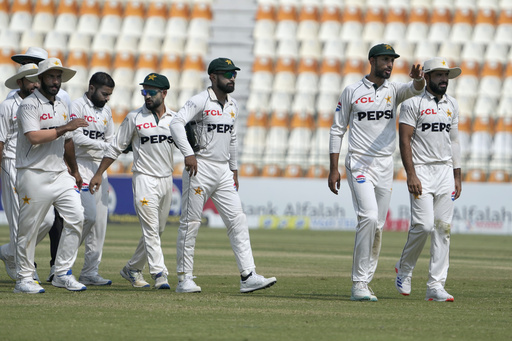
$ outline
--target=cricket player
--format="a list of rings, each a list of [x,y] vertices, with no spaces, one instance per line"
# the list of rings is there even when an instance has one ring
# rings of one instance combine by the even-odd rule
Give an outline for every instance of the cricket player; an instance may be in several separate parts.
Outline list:
[[[78,167],[83,180],[81,192],[81,199],[84,210],[84,225],[81,240],[85,245],[85,251],[84,262],[79,281],[86,285],[111,285],[112,281],[99,276],[99,265],[101,260],[107,225],[108,215],[108,181],[106,171],[103,175],[103,185],[97,193],[93,194],[89,193],[89,182],[96,172],[100,163],[114,136],[114,126],[111,110],[107,103],[115,87],[115,83],[111,76],[103,72],[97,72],[90,78],[88,91],[80,98],[73,101],[71,111],[71,118],[83,118],[88,122],[89,126],[85,128],[79,128],[75,131],[73,139]]]
[[[461,181],[460,150],[458,136],[459,107],[457,101],[446,93],[449,80],[457,77],[462,73],[459,67],[450,68],[443,58],[436,57],[425,62],[424,69],[427,91],[406,101],[402,104],[399,122],[400,150],[402,159],[407,176],[407,183],[410,194],[411,210],[411,223],[407,240],[400,259],[395,268],[397,274],[395,284],[399,294],[407,295],[411,294],[411,279],[414,268],[429,235],[431,236],[429,275],[427,283],[426,300],[454,302],[454,297],[445,291],[445,287],[449,265],[450,232],[455,201],[461,195]]]
[[[234,91],[235,81],[239,68],[235,66],[232,60],[227,58],[216,58],[209,64],[208,73],[212,85],[206,90],[190,98],[180,110],[171,124],[171,130],[177,146],[185,157],[185,169],[183,173],[183,186],[181,215],[177,241],[177,272],[179,281],[176,292],[188,293],[202,291],[193,280],[193,260],[196,237],[200,226],[203,207],[208,199],[211,198],[225,224],[241,277],[240,291],[244,293],[267,288],[276,283],[276,277],[266,278],[256,273],[246,216],[243,212],[238,190],[237,162],[237,144],[235,122],[238,115],[238,106],[236,100],[229,95]],[[195,140],[194,147],[189,143],[185,127],[188,123],[191,128],[190,140]]]
[[[340,187],[340,175],[338,167],[342,139],[349,126],[348,153],[345,162],[348,184],[351,189],[354,208],[358,219],[353,257],[351,300],[378,301],[376,297],[368,286],[372,279],[376,269],[381,246],[382,230],[389,207],[393,178],[393,160],[392,155],[395,149],[397,106],[406,99],[421,93],[424,86],[424,80],[420,65],[412,65],[410,76],[414,80],[408,83],[389,82],[395,59],[399,57],[391,45],[385,44],[377,44],[370,49],[368,57],[371,68],[370,74],[359,81],[346,87],[340,97],[334,116],[334,120],[330,132],[330,171],[327,185],[336,196]]]
[[[113,141],[109,147],[89,185],[89,190],[93,194],[99,190],[102,183],[102,175],[121,153],[131,145],[134,153],[132,185],[135,209],[142,227],[142,235],[134,254],[120,273],[122,277],[130,281],[133,287],[147,287],[151,286],[143,278],[142,271],[147,261],[149,265],[149,272],[155,281],[154,289],[171,289],[167,279],[168,271],[164,263],[164,258],[161,246],[161,236],[164,231],[170,209],[173,184],[172,175],[173,169],[172,138],[169,127],[172,118],[175,113],[165,106],[164,101],[170,86],[168,79],[164,76],[156,73],[150,73],[143,79],[141,92],[145,102],[142,107],[129,113],[121,124]]]
[[[68,107],[56,96],[62,83],[67,81],[75,75],[76,71],[62,66],[61,61],[57,58],[49,58],[39,63],[39,72],[26,78],[32,81],[40,80],[40,88],[22,101],[17,113],[19,130],[16,153],[17,180],[16,185],[20,205],[16,264],[17,278],[14,293],[41,293],[45,290],[32,279],[37,231],[52,204],[64,219],[64,227],[57,252],[55,264],[55,275],[51,284],[57,287],[62,287],[72,291],[81,291],[87,288],[75,279],[71,269],[76,259],[83,223],[83,209],[81,205],[79,190],[83,182],[77,168],[71,132],[80,127],[87,127],[85,119],[70,120]]]
[[[13,95],[0,104],[0,157],[2,168],[1,176],[2,192],[2,200],[5,213],[8,221],[10,232],[10,239],[9,243],[0,246],[0,259],[4,261],[8,275],[11,279],[16,280],[15,257],[17,235],[18,230],[19,203],[15,185],[17,172],[15,164],[16,160],[16,150],[18,130],[17,115],[17,111],[23,99],[33,93],[35,89],[39,87],[38,81],[34,82],[29,81],[26,76],[32,75],[38,72],[37,64],[29,63],[20,67],[17,73],[5,81],[5,86],[10,89],[16,89]],[[52,226],[54,219],[54,211],[52,207],[48,212],[39,230],[37,238],[37,244],[43,239]],[[34,280],[39,281],[36,270],[33,276]]]

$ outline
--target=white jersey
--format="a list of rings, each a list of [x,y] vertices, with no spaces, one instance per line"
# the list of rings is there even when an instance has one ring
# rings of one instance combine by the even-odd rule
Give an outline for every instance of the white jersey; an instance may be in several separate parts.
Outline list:
[[[72,103],[69,95],[65,90],[61,88],[57,94],[57,98],[58,96],[60,100],[65,103],[68,108],[70,108]],[[7,99],[13,96],[20,89],[14,89],[9,92],[6,98]]]
[[[236,152],[237,144],[235,122],[238,115],[238,106],[236,100],[227,94],[227,101],[222,105],[218,100],[211,87],[189,99],[185,104],[178,112],[171,125],[171,130],[176,144],[185,157],[195,153],[187,139],[184,127],[190,121],[199,146],[199,150],[195,154],[210,161],[223,162],[229,161],[230,169],[235,171],[237,168]]]
[[[15,159],[16,155],[16,149],[18,130],[17,115],[16,117],[17,111],[23,99],[22,99],[16,91],[13,95],[0,104],[0,142],[4,142],[3,158]]]
[[[397,106],[405,100],[422,92],[415,89],[412,81],[408,83],[401,83],[385,81],[378,89],[374,89],[374,84],[364,76],[362,80],[346,87],[340,97],[334,116],[334,120],[330,132],[330,144],[329,149],[330,153],[340,153],[342,139],[349,126],[348,152],[375,157],[392,155],[396,146],[396,126]]]
[[[76,159],[88,159],[96,161],[101,161],[114,135],[114,126],[111,109],[106,105],[102,108],[95,107],[85,94],[82,97],[73,101],[71,109],[71,118],[83,118],[88,122],[89,126],[84,128],[79,128],[75,130],[73,137],[75,148]]]
[[[168,177],[172,175],[173,169],[173,161],[172,146],[173,140],[170,130],[170,124],[175,113],[167,108],[162,117],[158,120],[157,116],[150,111],[143,105],[142,107],[129,113],[125,118],[120,126],[116,135],[105,153],[105,157],[115,159],[131,144],[134,156],[132,171],[156,177]]]
[[[58,98],[52,103],[36,89],[33,93],[22,101],[17,112],[18,126],[18,136],[16,154],[16,169],[24,168],[58,172],[68,170],[63,158],[64,154],[64,144],[66,139],[72,138],[72,134],[69,132],[50,142],[36,145],[32,145],[25,135],[28,132],[55,128],[67,124],[70,118],[68,109],[65,103],[61,102]]]
[[[415,127],[411,142],[413,165],[421,165],[435,163],[446,163],[452,166],[452,141],[458,140],[458,131],[459,109],[457,101],[452,97],[448,95],[444,95],[442,99],[437,102],[435,96],[425,90],[423,94],[409,99],[402,104],[399,122]]]

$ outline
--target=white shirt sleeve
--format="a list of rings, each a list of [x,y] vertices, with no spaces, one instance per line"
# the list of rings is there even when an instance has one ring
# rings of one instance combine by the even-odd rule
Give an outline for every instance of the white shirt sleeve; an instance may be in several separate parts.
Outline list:
[[[416,127],[417,123],[417,115],[416,110],[414,105],[414,101],[411,99],[403,102],[401,106],[400,112],[399,123],[403,123],[411,126]]]
[[[461,168],[461,160],[460,149],[458,129],[459,108],[457,102],[454,102],[455,111],[453,112],[454,118],[451,125],[450,131],[450,135],[452,154],[453,169]]]
[[[201,112],[203,108],[197,103],[193,100],[196,96],[187,101],[185,104],[178,112],[171,122],[170,126],[171,134],[176,145],[185,157],[195,154],[189,142],[188,141],[185,129],[185,125],[189,122]]]
[[[118,131],[111,143],[108,147],[104,156],[115,160],[130,144],[132,141],[134,132],[136,131],[135,121],[134,117],[138,112],[130,112],[125,118],[119,127]]]
[[[351,100],[352,92],[349,88],[345,88],[340,97],[334,114],[333,123],[330,130],[329,153],[340,153],[343,137],[347,130],[349,124],[351,109]]]

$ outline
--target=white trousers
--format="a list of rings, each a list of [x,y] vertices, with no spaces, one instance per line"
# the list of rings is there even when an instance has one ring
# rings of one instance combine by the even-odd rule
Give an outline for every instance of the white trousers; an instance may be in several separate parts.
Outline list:
[[[148,262],[150,275],[155,275],[161,272],[168,276],[168,271],[164,263],[164,258],[161,246],[161,236],[164,231],[171,206],[173,182],[171,176],[164,178],[159,178],[138,173],[133,173],[132,182],[135,209],[141,225],[142,235],[135,252],[131,259],[127,263],[129,270],[142,270],[146,262]]]
[[[108,212],[108,180],[106,171],[103,175],[102,184],[99,190],[92,195],[89,191],[89,184],[90,180],[98,168],[100,162],[86,159],[77,159],[78,167],[84,183],[81,192],[81,200],[84,211],[84,223],[82,237],[80,243],[84,243],[85,249],[84,262],[81,275],[88,276],[93,276],[98,275],[99,265],[101,261],[107,226]]]
[[[346,158],[347,181],[351,190],[354,209],[358,220],[356,231],[352,270],[352,282],[360,281],[370,283],[376,270],[382,242],[382,229],[385,223],[390,201],[393,181],[393,157],[372,157],[349,153]]]
[[[195,244],[201,221],[203,207],[208,199],[211,198],[225,225],[240,273],[247,274],[255,269],[247,221],[244,213],[239,195],[234,186],[233,173],[229,168],[229,164],[225,162],[219,163],[197,158],[198,172],[196,176],[190,177],[186,171],[183,172],[183,190],[180,223],[177,240],[177,272],[179,277],[183,274],[192,275],[193,269]]]
[[[15,166],[15,159],[9,158],[2,158],[2,170],[0,178],[1,178],[2,189],[1,197],[3,206],[9,226],[10,232],[10,239],[9,243],[1,246],[2,252],[8,260],[14,262],[15,260],[16,248],[16,244],[18,229],[19,204],[18,197],[16,190],[16,180],[17,170]],[[53,209],[50,209],[45,217],[43,222],[39,229],[36,244],[43,240],[52,226],[55,218]]]
[[[453,168],[449,165],[423,165],[415,167],[416,173],[422,185],[422,195],[417,198],[411,194],[410,198],[411,206],[411,224],[406,243],[400,259],[399,271],[402,276],[412,276],[414,268],[429,235],[431,236],[429,276],[427,283],[427,288],[435,288],[444,287],[446,281],[449,265],[449,253],[451,224],[453,216],[454,203],[452,199],[452,194],[455,188],[454,183]]]
[[[76,259],[83,225],[83,210],[78,189],[75,180],[67,171],[57,172],[50,172],[28,169],[19,169],[16,182],[20,209],[18,221],[18,235],[16,249],[17,253],[16,263],[17,279],[30,278],[34,271],[34,256],[38,230],[45,216],[53,204],[63,219],[64,225],[55,260],[55,275],[64,275],[71,269]]]

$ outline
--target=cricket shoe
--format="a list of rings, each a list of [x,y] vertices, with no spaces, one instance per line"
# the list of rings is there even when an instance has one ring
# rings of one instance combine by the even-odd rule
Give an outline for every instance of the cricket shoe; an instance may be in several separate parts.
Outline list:
[[[150,284],[144,280],[142,273],[142,271],[138,270],[129,270],[126,265],[120,272],[121,276],[127,280],[130,281],[131,285],[136,288],[141,288],[150,287]]]
[[[399,272],[398,267],[399,269],[399,263],[397,262],[395,269],[396,273],[395,286],[398,292],[403,295],[406,296],[410,295],[411,291],[411,276],[402,276]]]
[[[76,280],[76,279],[72,274],[72,270],[68,270],[68,272],[64,275],[55,275],[52,281],[52,285],[56,287],[65,288],[70,291],[83,291],[87,289],[85,285]]]
[[[248,293],[253,292],[259,290],[268,288],[275,284],[277,281],[275,277],[267,278],[257,274],[253,271],[246,280],[240,280],[240,293]]]
[[[33,294],[44,293],[45,289],[35,282],[30,278],[26,279],[18,280],[13,291],[15,293],[24,293]]]
[[[454,297],[448,293],[446,291],[444,288],[427,288],[426,296],[425,300],[429,301],[448,302],[454,302]]]
[[[350,299],[353,301],[370,301],[374,302],[378,301],[377,297],[376,297],[368,286],[366,282],[358,281],[353,284],[351,291],[351,295]]]
[[[9,259],[11,258],[6,255],[5,255],[3,251],[4,247],[8,247],[8,243],[4,245],[0,246],[0,259],[4,262],[7,274],[12,280],[16,281],[16,266],[14,260],[15,259]]]
[[[49,275],[46,280],[46,282],[52,282],[55,272],[55,265],[52,265],[50,269],[50,271]]]
[[[201,291],[201,287],[197,286],[193,279],[197,277],[190,275],[186,275],[184,280],[178,282],[178,284],[176,290],[177,293],[200,293]]]
[[[112,281],[108,279],[104,279],[104,278],[97,274],[97,275],[88,276],[84,275],[80,275],[79,280],[79,282],[83,283],[85,285],[103,286],[107,286],[112,284]]]
[[[167,275],[162,272],[161,272],[157,274],[152,276],[152,277],[155,281],[154,289],[170,289],[170,286],[168,282]]]

